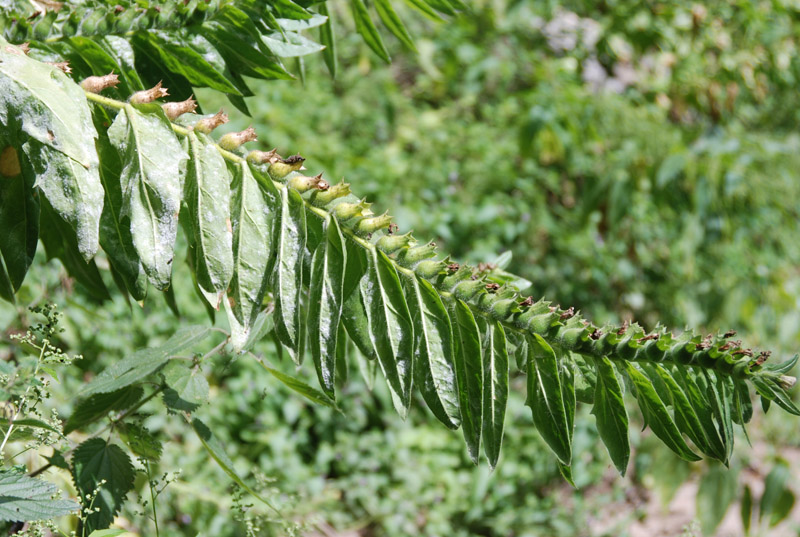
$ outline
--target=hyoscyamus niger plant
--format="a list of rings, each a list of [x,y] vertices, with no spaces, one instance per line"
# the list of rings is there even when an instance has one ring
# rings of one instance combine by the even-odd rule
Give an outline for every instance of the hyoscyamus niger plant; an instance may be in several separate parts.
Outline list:
[[[69,434],[115,416],[103,430],[114,433],[108,442],[96,434],[48,463],[69,469],[84,504],[81,532],[108,528],[133,484],[132,453],[147,467],[161,455],[161,444],[146,428],[126,418],[157,396],[170,411],[181,413],[210,455],[245,490],[257,495],[236,473],[220,442],[192,412],[208,399],[209,387],[202,370],[203,358],[226,348],[246,354],[259,339],[274,337],[299,366],[310,355],[322,390],[317,390],[258,361],[281,382],[319,404],[336,407],[336,374],[350,358],[345,341],[352,340],[361,359],[382,371],[398,413],[407,415],[415,387],[432,413],[448,428],[462,430],[470,458],[477,463],[482,449],[492,468],[499,462],[511,370],[527,375],[527,401],[534,423],[567,480],[571,480],[572,438],[577,403],[591,405],[598,431],[616,468],[624,475],[630,454],[625,391],[637,402],[646,426],[678,456],[692,462],[704,456],[727,463],[732,453],[735,424],[743,428],[752,416],[751,387],[767,409],[773,403],[795,415],[800,413],[787,392],[795,380],[786,375],[798,358],[779,364],[767,363],[768,353],[749,350],[730,333],[703,336],[687,331],[677,336],[663,327],[648,333],[636,324],[597,327],[574,311],[520,294],[525,282],[495,265],[469,266],[438,256],[434,243],[419,243],[409,234],[400,234],[388,213],[377,214],[343,182],[331,185],[320,175],[305,175],[304,158],[242,148],[258,134],[252,129],[215,138],[213,131],[228,119],[224,114],[197,115],[192,87],[208,87],[222,92],[246,114],[247,77],[289,78],[284,61],[323,50],[329,70],[336,72],[335,41],[326,6],[283,1],[191,1],[180,3],[110,3],[43,4],[38,12],[22,1],[0,17],[0,143],[0,297],[13,302],[41,241],[49,258],[56,257],[93,298],[101,302],[111,297],[94,258],[101,249],[119,293],[141,303],[153,287],[170,295],[178,227],[190,245],[187,262],[199,299],[212,313],[224,309],[230,331],[198,326],[184,327],[161,346],[143,349],[115,363],[85,385],[75,410],[57,434]],[[350,0],[355,27],[380,58],[390,59],[367,6],[360,0]],[[386,27],[410,48],[414,43],[388,0],[378,0],[374,10]],[[410,3],[429,16],[453,15],[465,7],[454,0],[416,0]],[[217,340],[205,356],[178,358],[213,336]],[[18,516],[30,520],[55,516],[51,509]],[[2,479],[26,479],[32,491],[46,483],[17,474]],[[6,425],[25,427],[21,414]],[[317,30],[322,46],[304,35]]]

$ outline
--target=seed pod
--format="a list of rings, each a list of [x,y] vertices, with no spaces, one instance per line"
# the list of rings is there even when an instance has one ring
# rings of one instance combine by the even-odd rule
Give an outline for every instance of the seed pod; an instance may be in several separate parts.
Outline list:
[[[72,70],[69,64],[69,62],[44,62],[68,74],[71,73]]]
[[[28,42],[24,42],[24,43],[17,45],[16,44],[16,48],[20,50],[23,54],[28,55],[30,51],[30,47]]]
[[[446,264],[442,261],[424,260],[419,262],[414,269],[417,274],[422,277],[428,279],[434,278],[445,272]]]
[[[430,242],[424,245],[412,247],[402,252],[398,255],[398,259],[401,264],[405,266],[411,266],[425,259],[428,259],[436,255],[436,246],[434,242]]]
[[[351,193],[350,188],[350,184],[343,181],[335,185],[330,186],[328,190],[324,191],[318,191],[312,194],[312,196],[310,200],[313,205],[319,207],[324,207],[336,199],[346,196]],[[270,167],[270,172],[275,165],[275,164]]]
[[[357,222],[355,226],[355,231],[364,234],[370,234],[382,229],[387,228],[391,223],[391,216],[386,212],[379,216],[369,218],[365,218]]]
[[[249,127],[243,131],[228,133],[222,136],[217,144],[224,150],[233,151],[245,143],[257,140],[257,136],[254,127]]]
[[[101,91],[110,87],[115,87],[119,82],[119,76],[113,73],[102,76],[92,76],[88,77],[81,82],[80,81],[80,86],[86,91],[97,94]]]
[[[195,124],[194,129],[195,131],[207,134],[211,132],[216,128],[223,124],[227,123],[229,121],[228,117],[221,108],[215,115],[210,117],[201,119]]]
[[[370,216],[373,212],[368,208],[372,205],[368,203],[363,199],[356,203],[342,202],[335,205],[331,210],[338,220],[345,221],[352,218]]]
[[[481,280],[474,280],[468,279],[457,284],[452,291],[459,299],[466,301],[472,300],[476,295],[486,292],[485,287],[485,282]]]
[[[273,149],[269,151],[252,150],[248,153],[246,160],[251,163],[258,164],[270,164],[283,159],[277,153],[277,149]]]
[[[133,94],[129,100],[130,104],[143,104],[152,102],[155,100],[169,95],[167,88],[162,88],[162,84],[160,80],[157,85],[150,89],[137,92]]]
[[[483,281],[481,280],[471,280],[472,272],[471,267],[467,266],[462,266],[454,273],[449,275],[443,280],[442,285],[446,288],[452,288],[459,283],[465,280],[474,281]],[[482,284],[485,285],[485,282]]]
[[[391,254],[401,249],[402,248],[410,246],[415,242],[410,232],[402,235],[385,235],[378,239],[376,246],[387,254]]]
[[[191,95],[187,100],[179,102],[173,102],[162,104],[162,109],[167,117],[171,120],[173,120],[186,113],[193,113],[198,105]]]
[[[300,170],[306,158],[304,158],[298,154],[272,163],[269,168],[268,172],[271,178],[276,181],[280,181],[286,177],[291,172]]]
[[[303,193],[313,189],[323,191],[328,189],[330,185],[322,179],[322,173],[312,177],[302,175],[298,173],[291,176],[287,182],[288,186],[295,189],[301,193]]]

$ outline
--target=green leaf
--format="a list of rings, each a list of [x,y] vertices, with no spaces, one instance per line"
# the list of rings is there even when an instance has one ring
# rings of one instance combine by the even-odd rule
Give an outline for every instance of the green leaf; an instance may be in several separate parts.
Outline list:
[[[628,436],[628,418],[624,403],[622,390],[613,365],[609,359],[605,358],[595,359],[596,381],[592,413],[595,417],[598,432],[615,466],[622,476],[625,476],[630,454],[630,448]]]
[[[259,362],[262,366],[266,370],[284,385],[314,403],[339,410],[335,402],[329,398],[323,393],[313,388],[296,378],[285,374],[275,369],[268,366],[260,360]]]
[[[714,412],[710,403],[704,377],[698,378],[692,370],[674,366],[672,370],[676,376],[692,406],[692,410],[697,417],[701,424],[707,441],[710,447],[709,451],[711,456],[718,459],[727,460],[727,450],[724,441],[714,420]],[[702,382],[703,388],[698,384],[697,379]]]
[[[224,448],[214,436],[212,432],[203,422],[196,418],[194,418],[191,423],[193,428],[204,447],[214,460],[233,481],[260,501],[272,509],[275,510],[271,503],[262,497],[245,483],[238,475],[235,470],[233,462],[225,452]]]
[[[262,340],[265,336],[274,330],[273,312],[272,309],[259,312],[253,325],[247,340],[242,348],[242,352],[246,352],[253,348],[255,344]]]
[[[7,137],[0,133],[0,189],[0,227],[3,231],[0,236],[0,272],[7,275],[7,289],[12,289],[10,294],[19,289],[33,260],[39,237],[39,204],[34,195],[33,183],[35,178],[27,162],[20,162],[20,153],[11,145]]]
[[[526,405],[531,408],[534,423],[541,436],[556,455],[562,464],[569,465],[571,461],[572,453],[571,439],[572,435],[572,428],[565,405],[559,372],[559,362],[554,350],[540,335],[534,333],[534,337],[529,339],[529,345],[527,381],[528,385]]]
[[[262,307],[263,298],[266,291],[276,254],[276,233],[279,215],[279,194],[270,181],[266,181],[263,186],[259,185],[250,168],[243,164],[236,164],[234,168],[234,176],[231,206],[233,261],[233,274],[227,295],[228,299],[225,304],[231,329],[231,340],[235,350],[240,351],[247,341],[252,327]]]
[[[196,262],[195,269],[198,285],[211,306],[216,310],[233,276],[232,224],[230,220],[231,180],[227,165],[218,150],[213,140],[204,134],[190,131],[188,136],[190,157],[188,163],[184,194],[184,199],[187,205],[193,232],[192,244],[196,250],[194,257]]]
[[[483,405],[483,420],[482,429],[484,450],[492,468],[496,466],[499,456],[503,435],[504,421],[508,397],[509,383],[509,361],[504,330],[499,322],[488,323],[483,349],[484,362]]]
[[[697,505],[696,511],[700,520],[702,530],[704,535],[713,535],[715,530],[724,517],[736,495],[737,489],[737,472],[733,471],[715,463],[701,479],[696,499]]]
[[[13,304],[15,303],[15,291],[10,278],[6,270],[5,263],[3,259],[2,252],[0,252],[0,297]]]
[[[369,248],[369,264],[366,275],[360,281],[360,289],[368,322],[370,338],[384,376],[387,380],[395,408],[402,417],[406,416],[410,403],[413,369],[414,336],[412,320],[403,293],[401,284],[394,265],[383,252],[375,248]]]
[[[323,57],[330,74],[335,79],[338,67],[335,32],[332,19],[329,12],[327,3],[322,2],[318,8],[320,14],[327,17],[327,21],[319,27],[319,36],[320,42],[325,48],[323,51]]]
[[[201,32],[223,56],[231,69],[247,76],[266,79],[288,79],[293,78],[270,53],[266,54],[259,49],[260,34],[246,15],[244,19],[231,20],[229,25],[225,24],[222,17],[216,17],[216,21],[209,21],[203,25]],[[235,9],[226,9],[227,15],[239,11]],[[261,46],[266,47],[262,42]]]
[[[127,530],[120,529],[116,528],[109,528],[111,529],[100,530],[96,530],[91,533],[88,537],[117,537],[120,535],[127,533]]]
[[[85,526],[89,531],[107,528],[112,522],[125,500],[127,493],[134,488],[134,471],[129,457],[118,445],[110,444],[100,438],[92,438],[79,445],[73,454],[72,463],[72,472],[74,483],[81,497],[97,492],[97,496],[90,500],[92,509],[100,510],[87,515]],[[101,486],[101,481],[106,481]]]
[[[131,355],[113,364],[98,375],[84,387],[82,394],[88,396],[100,393],[109,393],[137,383],[159,370],[168,362],[170,358],[202,341],[211,333],[211,329],[201,326],[188,326],[180,329],[162,345],[138,350]]]
[[[319,14],[312,14],[310,18],[304,19],[280,18],[276,19],[282,30],[296,32],[322,26],[330,20],[327,14],[327,4],[321,4],[318,6],[319,10]]]
[[[402,21],[394,10],[389,0],[374,0],[374,4],[377,12],[384,25],[396,37],[410,50],[417,51],[412,38],[405,27]]]
[[[336,373],[337,346],[345,346],[346,342],[338,339],[343,300],[343,287],[346,264],[346,246],[337,219],[329,217],[326,221],[325,240],[321,242],[314,253],[309,290],[309,302],[308,323],[309,344],[320,384],[328,397],[334,398],[334,384]]]
[[[158,105],[153,104],[135,108],[128,103],[120,111],[108,131],[109,139],[120,155],[122,167],[121,178],[123,201],[121,216],[129,216],[133,243],[150,281],[160,290],[165,290],[169,285],[181,196],[181,187],[187,156],[171,128],[170,123]]]
[[[75,512],[79,509],[79,505],[73,501],[69,500],[53,499],[59,489],[53,484],[42,480],[31,478],[16,470],[5,469],[0,472],[0,521],[10,522],[47,520]]]
[[[108,35],[97,41],[101,48],[109,54],[116,62],[119,67],[119,75],[126,81],[129,90],[136,91],[146,89],[141,79],[134,63],[135,55],[130,43],[125,39],[118,36]]]
[[[277,240],[277,258],[271,286],[274,294],[275,308],[275,330],[281,342],[286,346],[296,363],[300,364],[302,357],[299,351],[301,346],[300,337],[301,320],[300,313],[300,301],[303,277],[303,256],[306,240],[306,213],[304,202],[296,190],[282,186],[280,190],[280,224]]]
[[[390,56],[377,29],[371,19],[363,0],[350,0],[352,11],[356,26],[356,30],[363,38],[366,44],[382,59],[387,63],[390,63]]]
[[[285,58],[292,57],[300,57],[319,52],[324,49],[324,45],[315,42],[295,32],[286,31],[282,33],[276,32],[269,35],[262,35],[262,40],[276,56]]]
[[[483,389],[483,365],[481,339],[477,324],[469,307],[462,300],[457,300],[451,311],[451,317],[454,335],[455,350],[454,359],[460,406],[462,430],[467,446],[470,457],[474,463],[478,463],[482,423]]]
[[[449,428],[456,429],[460,424],[461,416],[454,362],[453,330],[448,313],[438,293],[427,280],[412,275],[407,279],[405,288],[414,329],[414,374],[415,382],[426,403],[436,418]]]
[[[135,423],[123,422],[115,425],[115,430],[119,432],[121,438],[134,454],[154,462],[160,459],[163,449],[162,445],[148,429]]]
[[[191,412],[207,401],[209,394],[209,385],[199,366],[180,360],[171,360],[161,372],[168,387],[164,392],[164,402],[167,407],[174,410]]]
[[[405,0],[408,4],[418,10],[432,20],[440,23],[443,19],[440,14],[427,3],[426,0]]]
[[[765,400],[774,402],[779,406],[788,412],[794,415],[800,416],[800,411],[787,393],[777,385],[773,385],[762,378],[753,376],[752,381],[757,391]]]
[[[740,504],[740,515],[745,535],[749,535],[749,533],[752,521],[753,509],[753,501],[752,492],[749,485],[745,484]]]
[[[700,458],[688,448],[669,412],[650,381],[631,363],[625,362],[625,370],[635,389],[638,402],[646,425],[650,427],[654,434],[659,438],[671,449],[682,458],[690,462],[700,460]]]
[[[40,237],[48,259],[58,258],[62,263],[70,276],[80,283],[94,300],[101,301],[110,300],[110,296],[95,261],[91,260],[87,262],[80,254],[80,248],[75,234],[71,232],[69,226],[50,205],[47,199],[42,199],[40,215]]]
[[[725,460],[728,460],[732,454],[734,439],[733,427],[730,402],[733,394],[732,388],[724,378],[720,375],[715,375],[704,370],[703,373],[704,378],[707,382],[707,391],[715,419],[718,425],[718,428],[722,442],[725,447]]]
[[[143,388],[136,386],[129,386],[119,390],[107,393],[99,393],[81,401],[77,404],[72,414],[64,425],[64,435],[80,429],[106,416],[109,412],[124,410],[133,406],[140,400],[143,394]]]
[[[6,41],[0,38],[0,124],[11,145],[23,150],[36,177],[35,185],[39,188],[55,210],[75,231],[78,250],[85,261],[93,257],[98,248],[99,223],[103,200],[103,192],[99,175],[99,162],[94,143],[97,136],[83,90],[57,68],[37,61],[20,52],[14,53]]]

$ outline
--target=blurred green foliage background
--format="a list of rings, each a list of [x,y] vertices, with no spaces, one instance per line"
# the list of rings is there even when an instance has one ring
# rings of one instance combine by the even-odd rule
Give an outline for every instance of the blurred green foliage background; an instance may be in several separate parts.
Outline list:
[[[637,319],[649,329],[657,324],[737,331],[749,345],[770,348],[783,358],[800,349],[800,249],[798,218],[800,180],[799,5],[790,1],[701,3],[684,2],[475,0],[472,13],[438,24],[406,11],[400,12],[417,39],[418,54],[389,39],[393,64],[381,65],[353,33],[339,44],[339,74],[332,80],[319,57],[294,66],[304,81],[254,82],[257,96],[247,99],[252,118],[232,113],[231,131],[255,125],[261,148],[304,154],[310,171],[348,180],[356,193],[391,211],[403,230],[413,229],[417,239],[433,239],[456,259],[489,262],[508,249],[514,253],[510,269],[533,282],[529,292],[580,310],[597,322]],[[751,449],[741,437],[731,473],[703,464],[687,465],[634,430],[635,460],[625,480],[617,477],[585,411],[577,421],[576,491],[562,480],[518,395],[510,400],[504,450],[497,470],[472,466],[459,436],[439,426],[421,409],[402,423],[380,382],[369,392],[353,364],[342,398],[343,415],[308,403],[263,374],[251,359],[224,359],[205,369],[213,387],[212,404],[197,412],[224,440],[240,471],[272,494],[287,519],[300,523],[302,534],[334,536],[397,536],[712,535],[730,502],[738,502],[749,489],[757,511],[767,473],[779,501],[761,502],[750,531],[767,535],[799,535],[800,517],[793,511],[794,495],[777,474],[797,475],[800,443],[795,424],[776,414],[758,415],[750,429]],[[62,383],[65,398],[53,404],[68,416],[70,396],[84,378],[134,349],[161,341],[181,324],[207,321],[185,266],[175,267],[175,293],[181,317],[173,316],[154,292],[141,308],[118,299],[100,309],[57,266],[42,259],[20,294],[19,309],[0,306],[0,324],[7,333],[28,322],[24,306],[54,300],[66,314],[65,347],[86,357]],[[253,505],[242,520],[229,499],[229,480],[183,430],[178,416],[142,417],[168,441],[162,466],[184,470],[159,499],[162,533],[189,536],[280,535],[290,530]],[[286,371],[315,383],[311,367],[295,372],[267,340],[257,350]],[[731,508],[720,535],[742,535],[739,511]],[[224,97],[206,91],[197,96],[206,112],[224,105]],[[124,515],[143,536],[151,529],[130,511]],[[660,506],[688,494],[688,500],[666,512]]]

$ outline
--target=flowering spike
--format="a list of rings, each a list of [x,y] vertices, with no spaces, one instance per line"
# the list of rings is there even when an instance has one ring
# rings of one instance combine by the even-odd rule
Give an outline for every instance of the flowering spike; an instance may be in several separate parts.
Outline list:
[[[223,124],[227,123],[229,120],[228,116],[224,112],[222,108],[214,115],[200,120],[195,124],[194,129],[195,131],[207,134],[211,132],[216,128]]]
[[[327,191],[318,191],[313,194],[310,201],[315,206],[320,207],[324,207],[336,199],[346,196],[351,193],[350,188],[350,184],[343,181],[335,185],[330,186]],[[270,168],[271,172],[272,168],[274,164]]]
[[[218,143],[221,148],[225,150],[232,151],[236,149],[245,143],[257,140],[257,136],[254,128],[251,126],[242,131],[229,133],[222,136]]]
[[[301,170],[305,158],[297,154],[284,159],[279,160],[272,163],[271,164],[268,172],[271,178],[276,181],[280,181],[286,177],[290,172]]]
[[[115,87],[119,82],[118,74],[110,73],[110,74],[102,76],[92,76],[88,77],[81,82],[80,86],[86,91],[97,94],[101,91],[110,87]]]
[[[171,120],[173,120],[186,113],[194,113],[197,106],[197,104],[192,95],[187,100],[179,102],[173,102],[162,104],[162,109],[167,117]]]
[[[247,161],[256,164],[271,164],[279,160],[283,160],[281,156],[277,154],[277,149],[273,149],[269,151],[265,151],[255,150],[249,152],[246,158]]]
[[[167,88],[162,88],[162,83],[160,80],[153,88],[137,92],[132,95],[128,101],[132,104],[143,104],[152,102],[155,100],[169,95]]]
[[[329,188],[329,184],[322,179],[322,172],[316,176],[311,177],[300,174],[295,174],[290,177],[287,183],[290,187],[295,189],[302,193],[314,189],[324,191]]]

